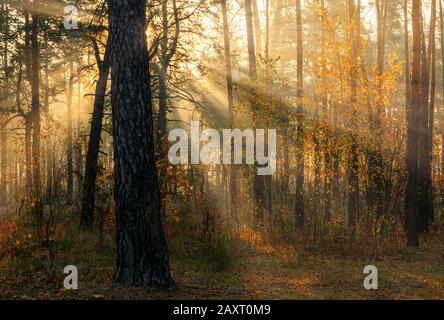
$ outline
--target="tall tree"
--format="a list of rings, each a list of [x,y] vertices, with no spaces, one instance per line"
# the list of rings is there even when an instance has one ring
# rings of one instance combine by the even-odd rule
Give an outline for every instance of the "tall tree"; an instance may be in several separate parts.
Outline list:
[[[170,24],[168,16],[168,0],[162,0],[161,13],[162,11],[162,37],[160,43],[161,50],[159,72],[159,108],[157,126],[157,145],[159,150],[162,150],[162,144],[166,141],[167,131],[167,115],[169,111],[168,104],[168,70],[172,59],[176,53],[180,31],[179,14],[177,9],[176,0],[172,0],[173,6],[173,11],[175,31],[171,46],[169,48],[169,26]]]
[[[9,23],[8,19],[9,13],[9,9],[6,1],[3,1],[2,9],[3,17],[3,42],[4,46],[3,51],[3,69],[4,73],[3,94],[2,105],[5,107],[3,112],[7,112],[9,108],[8,104],[10,100],[9,93],[9,67],[8,63],[9,55],[8,43],[9,33]],[[7,146],[8,142],[7,127],[6,117],[2,116],[5,120],[4,123],[0,123],[1,127],[0,141],[1,145],[1,162],[0,193],[0,205],[7,205],[7,167],[8,151]]]
[[[26,194],[28,201],[33,197],[33,182],[32,159],[32,134],[33,110],[32,106],[30,112],[26,113],[22,111],[25,122],[25,161],[26,169],[25,174],[26,178]],[[29,0],[26,0],[23,4],[24,18],[25,22],[24,27],[24,58],[26,69],[26,77],[32,88],[32,75],[31,52],[31,13],[30,15],[31,8],[31,4]],[[20,106],[20,91],[22,83],[21,79],[22,71],[21,69],[22,65],[20,60],[18,88],[18,94],[17,105]]]
[[[80,199],[81,192],[82,186],[83,164],[82,146],[81,139],[81,104],[82,106],[81,99],[81,82],[79,77],[77,85],[77,129],[76,136],[77,134],[76,143],[76,152],[77,150],[76,157],[76,199]]]
[[[54,157],[53,153],[50,139],[50,135],[45,136],[46,161],[46,181],[45,200],[49,205],[52,200],[53,188],[53,165]],[[44,112],[48,121],[50,120],[49,101],[50,90],[49,85],[49,57],[47,53],[44,58]],[[44,41],[45,47],[48,47],[48,35],[46,31],[44,34]]]
[[[358,61],[360,34],[360,1],[358,0],[358,5],[356,6],[354,0],[348,0],[348,7],[349,35],[351,44],[350,57],[350,105],[351,109],[350,124],[350,149],[348,173],[347,182],[348,186],[347,193],[347,208],[349,220],[349,224],[352,228],[356,228],[358,216],[359,196],[358,163],[356,132],[357,128],[356,123],[357,95],[357,90],[358,84],[357,80],[358,70]]]
[[[227,5],[226,0],[221,0],[223,21],[224,39],[225,58],[226,68],[226,75],[227,97],[229,116],[230,128],[234,127],[234,109],[233,87],[232,68],[231,51],[230,46],[229,29],[228,20]],[[231,212],[231,216],[235,218],[237,223],[237,181],[236,177],[237,173],[236,166],[232,165],[230,168],[230,186],[231,206],[230,208]]]
[[[407,245],[414,247],[419,245],[418,230],[418,217],[419,213],[418,196],[418,160],[419,122],[418,122],[421,110],[421,28],[421,0],[412,0],[412,49],[413,53],[412,60],[411,93],[411,100],[407,120],[407,147],[406,164],[408,177],[405,198],[405,218],[407,233]]]
[[[383,187],[382,174],[382,169],[383,163],[382,154],[382,150],[384,107],[384,74],[386,38],[386,25],[389,1],[385,0],[376,0],[377,46],[377,94],[375,106],[375,111],[370,108],[371,112],[369,119],[371,132],[375,135],[369,148],[368,155],[368,168],[369,182],[367,188],[367,199],[370,212],[374,213],[379,218],[382,214]]]
[[[409,106],[411,98],[411,93],[410,70],[410,57],[409,44],[408,13],[408,0],[404,0],[403,10],[404,16],[404,48],[405,70],[405,89],[406,107],[406,111],[409,110]]]
[[[444,65],[444,20],[443,13],[442,0],[439,0],[440,12],[440,32],[441,52],[441,56],[442,58],[441,63],[443,67]],[[442,107],[440,120],[442,133],[441,131],[442,141],[442,150],[444,151],[444,99],[443,100],[443,105]],[[442,94],[444,98],[444,69],[444,67],[442,70]],[[443,153],[442,151],[441,160],[441,170],[443,170],[444,166],[444,152]]]
[[[437,14],[436,5],[436,0],[432,0],[429,43],[428,55],[430,63],[430,86],[428,112],[427,150],[426,161],[426,183],[427,200],[426,229],[427,231],[429,223],[434,223],[433,189],[433,172],[432,168],[433,164],[433,144],[434,122],[435,105],[436,85],[436,18]]]
[[[329,222],[331,217],[331,205],[332,185],[331,181],[332,165],[332,153],[329,147],[331,143],[330,135],[331,129],[329,122],[330,118],[327,96],[328,91],[326,79],[326,75],[327,67],[323,64],[322,69],[321,82],[322,96],[323,118],[325,130],[324,131],[324,165],[325,167],[323,195],[324,199],[324,218],[326,222]],[[326,19],[327,9],[325,4],[325,0],[320,0],[321,30],[321,37],[322,41],[321,46],[321,55],[322,61],[326,61],[327,53],[327,46],[324,42],[326,35]]]
[[[251,0],[246,0],[245,3],[246,30],[247,34],[247,41],[248,57],[249,75],[252,88],[250,88],[251,104],[253,119],[253,125],[256,126],[258,121],[258,112],[256,104],[254,102],[254,93],[255,95],[254,83],[257,78],[257,64],[255,52],[255,46],[253,26],[252,7]],[[263,176],[255,175],[253,184],[254,198],[254,209],[255,227],[257,227],[262,221],[264,217],[264,210],[266,206],[265,193],[265,180]]]
[[[297,114],[297,143],[298,151],[297,156],[296,179],[296,194],[295,199],[296,221],[296,228],[303,228],[304,224],[304,180],[305,176],[304,169],[305,165],[304,160],[304,125],[303,94],[304,96],[303,87],[303,56],[302,19],[301,0],[296,0],[296,17],[297,39]]]
[[[40,127],[40,80],[39,76],[40,64],[40,52],[38,35],[39,33],[39,0],[34,0],[32,3],[31,15],[32,19],[31,30],[31,91],[32,133],[33,181],[33,190],[34,202],[33,209],[35,214],[38,234],[38,239],[41,240],[42,236],[41,231],[43,210],[42,206],[41,187],[40,158]]]
[[[254,19],[254,25],[255,43],[256,55],[260,55],[262,52],[262,48],[261,31],[259,13],[258,9],[257,0],[251,0],[253,17]]]
[[[420,212],[418,224],[419,232],[424,232],[428,231],[430,217],[433,211],[431,174],[432,174],[431,167],[432,135],[433,127],[429,120],[433,117],[433,109],[435,90],[432,86],[432,59],[434,59],[435,43],[436,15],[436,0],[432,0],[428,48],[426,46],[425,33],[423,27],[423,15],[421,14],[422,41],[421,78],[421,111],[419,120],[420,124],[419,139],[419,151],[418,176],[419,188],[418,192]]]
[[[102,62],[98,45],[96,40],[92,38],[93,47],[95,53],[96,61],[99,71],[99,77],[96,84],[93,110],[85,166],[85,172],[82,192],[80,228],[84,230],[91,230],[93,225],[93,221],[95,202],[96,179],[98,170],[98,158],[100,147],[100,142],[104,112],[106,88],[110,69],[109,56],[109,47],[107,44]]]
[[[108,0],[109,14],[110,59],[112,87],[111,95],[115,169],[115,190],[117,241],[117,267],[115,275],[116,281],[133,285],[170,287],[174,285],[174,281],[170,274],[168,250],[161,219],[162,213],[160,193],[157,177],[154,149],[152,107],[150,87],[150,76],[148,66],[148,54],[146,34],[147,23],[146,14],[146,0],[132,0],[128,1]]]
[[[71,56],[69,63],[69,67],[67,99],[67,148],[66,152],[67,168],[67,182],[66,201],[69,206],[72,203],[73,191],[73,139],[72,112],[73,90],[74,75],[74,71],[73,62]]]

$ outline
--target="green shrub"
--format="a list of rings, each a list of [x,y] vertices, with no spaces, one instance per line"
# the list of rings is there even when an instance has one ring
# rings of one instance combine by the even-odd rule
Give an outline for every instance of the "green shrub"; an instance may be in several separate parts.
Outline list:
[[[227,240],[223,239],[220,239],[213,242],[209,243],[204,246],[203,252],[203,256],[204,260],[209,266],[213,271],[223,271],[228,269],[233,262],[234,257],[230,246]]]

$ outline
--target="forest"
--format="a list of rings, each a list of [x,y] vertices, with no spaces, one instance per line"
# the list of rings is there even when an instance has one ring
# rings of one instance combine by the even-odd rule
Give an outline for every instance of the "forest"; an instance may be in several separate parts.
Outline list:
[[[346,299],[423,299],[444,300],[444,17],[442,0],[9,0],[0,1],[0,299],[38,300],[81,299]]]

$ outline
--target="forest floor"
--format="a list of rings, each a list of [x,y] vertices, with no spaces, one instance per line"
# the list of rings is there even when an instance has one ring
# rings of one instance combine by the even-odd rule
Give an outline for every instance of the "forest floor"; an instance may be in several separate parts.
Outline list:
[[[114,261],[113,253],[104,251],[103,255],[85,256],[84,252],[91,249],[86,245],[76,246],[69,255],[59,255],[55,275],[50,281],[43,271],[29,274],[5,272],[0,271],[0,298],[5,299],[444,299],[444,239],[435,239],[417,249],[403,249],[396,255],[375,260],[364,260],[304,254],[298,255],[288,255],[289,248],[274,248],[270,250],[248,250],[236,258],[225,271],[214,271],[206,265],[190,258],[176,257],[172,253],[171,266],[177,285],[176,290],[166,291],[125,287],[112,282],[112,273]],[[79,291],[61,289],[64,276],[62,272],[64,264],[71,264],[72,259],[76,261],[79,272]],[[378,268],[379,278],[379,289],[367,291],[363,286],[364,275],[363,270],[366,265],[374,265]]]

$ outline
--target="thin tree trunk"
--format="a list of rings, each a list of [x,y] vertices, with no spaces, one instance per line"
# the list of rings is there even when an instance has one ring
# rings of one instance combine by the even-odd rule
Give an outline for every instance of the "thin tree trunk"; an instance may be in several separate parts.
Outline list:
[[[304,228],[304,214],[305,216],[304,207],[304,180],[305,176],[304,169],[305,164],[304,161],[304,125],[303,94],[304,96],[303,87],[303,52],[302,23],[301,0],[296,0],[296,17],[297,39],[297,110],[296,108],[297,116],[297,146],[296,183],[295,208],[296,220],[296,227],[300,229]]]
[[[270,21],[269,23],[270,17],[269,11],[270,5],[270,0],[266,0],[266,15],[265,40],[265,57],[268,62],[269,56],[269,37],[270,31],[269,32],[270,25]]]
[[[324,153],[324,166],[325,168],[323,186],[324,213],[323,213],[325,222],[329,222],[331,217],[331,206],[332,184],[332,154],[330,148],[331,141],[330,136],[329,111],[327,96],[326,71],[326,66],[322,66],[322,81],[321,85],[322,91],[322,98],[323,114],[324,128],[323,133],[324,143],[323,147]],[[321,16],[321,37],[322,41],[321,46],[321,56],[323,61],[326,61],[326,46],[324,42],[326,31],[326,27],[325,15],[328,13],[325,5],[325,0],[320,0]]]
[[[404,0],[404,4],[403,8],[404,12],[404,45],[405,57],[404,55],[405,61],[405,89],[406,107],[406,111],[410,110],[409,109],[409,105],[411,100],[411,85],[410,64],[410,60],[409,41],[408,18],[408,0]]]
[[[40,242],[42,239],[42,209],[41,183],[40,160],[40,99],[39,95],[40,91],[39,67],[40,61],[40,51],[38,38],[39,26],[39,17],[38,10],[39,2],[38,0],[34,0],[32,6],[31,47],[31,55],[32,75],[31,88],[32,128],[33,132],[32,137],[33,177],[34,204],[33,208],[36,218],[38,237]]]
[[[441,170],[444,170],[444,67],[442,70],[442,87],[443,105],[441,111],[441,118],[440,116],[441,127],[442,133],[441,131],[442,142],[441,151],[442,149],[441,162]],[[442,58],[441,63],[443,67],[444,65],[444,21],[442,4],[442,0],[439,0],[440,12],[440,34],[441,50]]]
[[[273,30],[271,40],[271,47],[270,54],[273,56],[278,54],[279,50],[281,36],[282,24],[282,14],[283,4],[284,0],[276,0],[276,4],[274,12],[273,23]]]
[[[384,104],[383,102],[385,94],[383,84],[383,79],[385,59],[385,36],[386,30],[387,8],[388,0],[376,0],[377,20],[377,73],[378,77],[377,84],[376,111],[370,108],[370,131],[374,133],[374,143],[370,144],[368,152],[368,170],[369,180],[367,188],[367,198],[368,208],[370,212],[379,217],[383,214],[383,193],[382,168],[383,164],[382,153],[382,149],[383,129],[382,125],[384,114]]]
[[[5,79],[4,77],[3,100],[3,105],[6,107],[3,109],[7,110],[10,108],[9,103],[10,99],[9,94],[9,80],[8,51],[9,25],[8,16],[9,14],[6,2],[4,0],[3,5],[4,28],[3,26],[4,36],[3,63]],[[8,166],[7,162],[8,156],[8,142],[7,127],[1,122],[1,138],[0,136],[1,144],[1,170],[0,197],[0,205],[5,206],[7,205],[7,170]],[[2,115],[3,120],[7,121],[5,117]]]
[[[224,40],[226,71],[227,97],[228,105],[230,128],[234,128],[234,112],[233,108],[234,104],[233,91],[232,66],[229,34],[228,17],[226,0],[221,0],[223,20]],[[237,223],[237,178],[236,165],[232,164],[230,168],[230,192],[231,200],[230,213],[231,217],[234,217]]]
[[[175,34],[170,48],[168,48],[169,42],[168,34],[169,28],[168,12],[167,7],[168,0],[162,0],[162,27],[163,31],[162,38],[160,45],[161,49],[160,65],[159,70],[159,108],[157,124],[157,147],[162,156],[166,155],[163,144],[167,142],[167,116],[169,111],[168,106],[168,90],[167,86],[168,80],[168,71],[171,60],[177,50],[177,46],[180,29],[177,7],[176,6],[176,0],[172,0],[173,6],[173,12],[175,24]]]
[[[429,100],[428,117],[427,148],[428,146],[427,154],[426,173],[427,177],[426,179],[427,201],[428,202],[427,209],[428,210],[426,216],[428,220],[426,226],[434,222],[433,192],[433,143],[434,121],[435,104],[436,84],[436,14],[437,16],[436,7],[436,0],[432,0],[430,33],[429,42],[429,47],[430,75],[431,74]]]
[[[52,186],[53,182],[53,174],[52,169],[53,165],[52,162],[54,161],[53,154],[51,148],[51,140],[50,142],[51,135],[49,131],[45,138],[46,160],[46,193],[45,200],[47,204],[50,204],[51,202],[53,190]],[[48,55],[46,55],[45,58],[44,75],[45,73],[44,82],[44,111],[46,114],[47,120],[49,123],[49,71],[48,66],[49,62]],[[47,36],[45,33],[45,46],[47,47],[48,43],[47,42]]]
[[[428,116],[430,108],[429,100],[430,88],[430,53],[431,47],[429,42],[429,50],[427,50],[424,28],[424,18],[421,10],[420,20],[422,40],[421,41],[422,48],[421,71],[421,111],[419,117],[419,122],[420,126],[419,131],[419,147],[418,190],[419,207],[418,230],[420,233],[428,230],[428,215],[429,211],[428,192],[428,172],[427,168],[428,162],[429,138],[428,139],[429,116]]]
[[[67,157],[67,188],[66,201],[67,205],[72,205],[73,189],[73,143],[72,139],[73,135],[72,118],[72,106],[74,74],[73,65],[72,59],[69,63],[69,77],[67,97]]]
[[[99,71],[99,78],[95,90],[95,97],[88,146],[85,165],[85,172],[83,184],[81,207],[81,215],[80,228],[83,230],[91,230],[93,225],[93,220],[95,208],[95,198],[96,180],[98,168],[98,159],[100,147],[102,126],[104,111],[105,98],[106,90],[106,86],[108,79],[110,67],[109,58],[109,45],[106,46],[103,62],[101,61],[96,41],[94,42],[94,46],[96,54],[96,58]]]
[[[357,143],[355,133],[356,129],[357,77],[357,73],[358,63],[357,59],[359,52],[359,44],[360,34],[358,26],[360,25],[360,2],[356,7],[354,0],[348,0],[348,8],[350,35],[350,41],[352,42],[352,46],[350,60],[350,86],[351,90],[350,101],[351,113],[352,113],[350,122],[352,130],[350,137],[350,149],[348,175],[347,182],[348,186],[347,193],[347,205],[349,224],[353,229],[357,226],[359,198],[358,171],[358,166]]]
[[[247,34],[248,54],[249,76],[252,83],[253,83],[257,76],[257,72],[253,26],[252,10],[251,5],[251,0],[245,0],[245,6],[246,28]],[[254,184],[253,188],[254,192],[254,227],[258,227],[263,222],[266,205],[265,190],[265,180],[263,176],[255,174],[254,179]],[[256,126],[258,121],[258,112],[256,104],[252,101],[252,110],[254,127]],[[251,98],[254,100],[255,91],[254,88],[250,90]]]
[[[81,110],[81,84],[79,78],[78,85],[77,99],[78,104],[77,109],[77,146],[76,151],[77,149],[76,164],[76,202],[80,199],[82,187],[83,166],[83,162],[82,158],[83,156],[82,152],[81,133],[81,122],[80,118]]]
[[[32,160],[32,121],[31,117],[26,117],[25,120],[25,162],[26,170],[25,168],[26,186],[26,194],[29,200],[32,196]]]
[[[162,19],[162,30],[163,34],[160,46],[161,48],[161,52],[159,74],[159,108],[157,126],[157,144],[159,152],[163,152],[163,143],[165,143],[166,132],[167,122],[168,106],[167,101],[167,81],[168,63],[166,60],[167,56],[168,44],[168,23],[167,0],[163,0],[161,5]]]
[[[33,189],[32,148],[32,136],[33,110],[32,105],[30,112],[24,114],[25,122],[25,159],[26,167],[25,171],[26,181],[26,197],[28,201],[32,201],[33,193]],[[33,85],[31,55],[31,27],[32,29],[30,18],[30,1],[26,0],[24,3],[25,34],[24,37],[25,42],[24,53],[24,57],[26,69],[26,77],[31,86],[31,89],[33,89]],[[17,98],[18,106],[20,103],[21,79],[19,76],[18,89],[18,100]]]
[[[421,0],[412,0],[412,29],[413,41],[412,48],[413,52],[412,65],[412,88],[411,93],[412,97],[407,120],[407,151],[406,162],[408,177],[405,199],[405,215],[407,234],[407,245],[414,247],[419,246],[418,229],[418,217],[419,213],[418,196],[418,158],[419,152],[418,148],[419,134],[419,118],[421,111],[421,25],[420,21],[421,9]]]
[[[257,56],[261,54],[262,54],[262,47],[261,32],[259,15],[257,3],[257,0],[251,0],[253,17],[254,19],[254,24],[255,44],[256,54]]]

